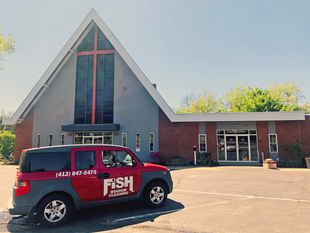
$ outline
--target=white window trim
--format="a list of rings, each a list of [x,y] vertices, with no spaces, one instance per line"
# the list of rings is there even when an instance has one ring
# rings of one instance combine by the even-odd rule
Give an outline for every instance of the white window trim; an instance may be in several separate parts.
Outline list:
[[[53,134],[50,133],[50,134],[48,134],[48,142],[47,143],[48,146],[52,146],[53,145]],[[51,145],[50,145],[50,137],[51,137]],[[52,136],[52,137],[51,136]]]
[[[205,134],[200,134],[199,133],[198,138],[199,152],[207,152],[207,135]],[[201,151],[200,144],[200,137],[201,135],[205,136],[205,148],[206,150],[205,151]]]
[[[60,145],[65,145],[65,133],[61,133],[60,137],[61,135],[60,140]],[[62,137],[64,137],[64,144],[62,144]]]
[[[104,145],[105,137],[106,137],[105,132],[107,132],[111,133],[112,138],[111,141],[112,141],[111,144],[105,144],[108,145],[113,145],[113,131],[100,131],[98,132],[103,132],[103,135],[101,136],[84,136],[84,133],[89,132],[96,132],[94,131],[76,131],[75,130],[73,139],[74,141],[74,145],[75,143],[75,138],[77,138],[77,137],[81,137],[82,139],[82,144],[85,145],[95,145],[94,143],[94,139],[97,138],[102,138],[102,144],[97,144],[100,145]],[[92,144],[84,144],[84,138],[91,138],[92,140]],[[75,135],[75,133],[83,133],[83,136],[78,136],[76,137]]]
[[[124,132],[122,134],[122,146],[128,147],[127,146],[127,134],[128,133]],[[123,145],[123,141],[125,135],[126,140],[125,145]]]
[[[154,152],[155,142],[155,137],[154,139],[155,135],[154,132],[150,132],[149,135],[149,150],[150,152]],[[153,150],[151,150],[151,139],[150,141],[151,137],[151,134],[153,134]]]
[[[37,134],[36,139],[36,147],[40,147],[41,138],[41,134]],[[38,137],[40,137],[39,144],[38,146]]]
[[[136,136],[135,141],[136,152],[140,152],[141,151],[141,133],[140,132],[136,132]],[[140,136],[139,147],[138,149],[137,144],[138,146],[137,141],[137,135],[139,135]]]
[[[278,153],[278,145],[277,134],[269,134],[268,138],[269,136],[269,152],[272,153]],[[271,151],[271,143],[270,136],[273,135],[275,136],[276,143],[275,141],[276,147],[276,151]]]

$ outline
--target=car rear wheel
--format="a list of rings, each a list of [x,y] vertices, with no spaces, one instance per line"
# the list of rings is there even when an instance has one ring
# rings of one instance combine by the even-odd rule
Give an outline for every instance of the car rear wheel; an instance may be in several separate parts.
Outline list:
[[[147,186],[144,192],[144,201],[147,206],[152,207],[150,208],[160,207],[166,202],[167,196],[167,189],[165,185],[161,182],[158,181],[154,182],[153,182]]]
[[[38,205],[37,212],[37,219],[39,223],[46,227],[54,227],[62,225],[68,220],[70,216],[72,211],[72,207],[71,203],[68,198],[62,195],[52,195],[47,197]]]

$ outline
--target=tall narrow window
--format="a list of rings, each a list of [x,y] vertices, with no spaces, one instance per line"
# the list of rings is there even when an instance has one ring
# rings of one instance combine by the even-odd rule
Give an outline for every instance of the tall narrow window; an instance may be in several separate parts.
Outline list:
[[[114,55],[115,51],[112,45],[99,28],[95,25],[89,32],[78,47],[77,52],[76,90],[75,107],[75,124],[104,124],[113,123],[114,97]]]
[[[40,147],[40,134],[37,134],[36,143],[36,147]]]
[[[277,135],[275,134],[270,134],[269,137],[269,146],[271,154],[272,152],[276,153],[278,152],[277,139]]]
[[[205,152],[207,151],[206,138],[206,134],[199,134],[199,152]]]
[[[61,134],[61,145],[65,145],[65,134]]]
[[[149,137],[149,151],[152,152],[154,151],[154,133],[152,132],[150,132]]]
[[[122,146],[127,147],[127,133],[122,133]]]
[[[136,152],[140,152],[141,146],[141,137],[140,133],[136,133]]]
[[[53,135],[51,134],[49,134],[48,141],[48,146],[52,146]]]

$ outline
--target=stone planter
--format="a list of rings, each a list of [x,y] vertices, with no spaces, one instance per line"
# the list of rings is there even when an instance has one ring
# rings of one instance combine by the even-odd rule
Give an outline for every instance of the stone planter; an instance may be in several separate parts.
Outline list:
[[[305,157],[306,164],[308,169],[310,169],[310,157]]]

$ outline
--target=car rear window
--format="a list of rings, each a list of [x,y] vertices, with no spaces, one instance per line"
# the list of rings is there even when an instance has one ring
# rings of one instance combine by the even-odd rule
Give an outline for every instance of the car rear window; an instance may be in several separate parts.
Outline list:
[[[27,152],[21,157],[20,168],[20,172],[23,173],[41,172],[58,171],[71,170],[71,159],[70,152],[58,152],[36,153],[27,153]]]

